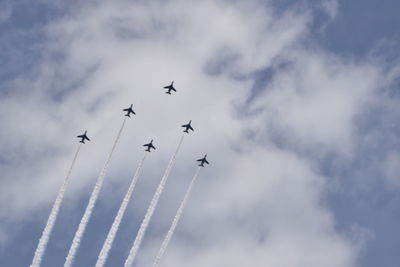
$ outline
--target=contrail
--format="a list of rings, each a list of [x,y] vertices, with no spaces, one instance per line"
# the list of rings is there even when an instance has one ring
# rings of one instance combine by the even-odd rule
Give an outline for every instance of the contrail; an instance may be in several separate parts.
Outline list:
[[[153,264],[153,267],[158,267],[161,260],[169,243],[171,238],[173,235],[177,225],[179,221],[183,211],[186,205],[186,203],[191,192],[193,186],[196,180],[199,173],[201,167],[199,167],[194,175],[185,195],[183,200],[177,212],[170,228],[166,236],[165,237],[158,253]]]
[[[155,209],[160,196],[164,188],[166,182],[169,176],[171,170],[175,162],[176,157],[178,153],[184,138],[184,133],[180,140],[175,152],[171,158],[163,176],[151,201],[148,209],[143,220],[139,230],[124,265],[126,267],[132,267],[135,257],[140,246],[150,221]]]
[[[87,206],[74,237],[63,267],[71,267],[75,258],[76,252],[80,245],[81,239],[85,231],[85,229],[90,218],[94,207],[96,202],[104,180],[106,173],[108,169],[111,158],[120,137],[126,121],[126,118],[125,118],[118,133],[106,162],[101,171],[97,180],[94,188],[92,192]]]
[[[69,179],[79,153],[81,146],[79,145],[76,151],[69,169],[61,187],[59,190],[58,194],[52,208],[45,227],[43,231],[37,247],[35,252],[34,257],[30,266],[33,267],[39,267],[41,263],[47,244],[58,215],[59,209],[63,200],[64,195],[68,185]]]
[[[144,163],[147,154],[145,151],[145,154],[140,162],[132,179],[131,183],[125,196],[123,200],[116,216],[107,236],[99,255],[95,267],[103,267],[107,259],[110,250],[122,219],[129,202],[137,181],[141,173],[142,167]]]

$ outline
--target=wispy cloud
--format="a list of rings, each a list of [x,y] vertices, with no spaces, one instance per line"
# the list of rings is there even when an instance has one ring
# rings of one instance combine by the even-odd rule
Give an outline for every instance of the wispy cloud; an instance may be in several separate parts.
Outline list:
[[[12,6],[10,2],[11,1],[3,1],[0,5],[0,23],[7,21],[11,16],[13,11]]]

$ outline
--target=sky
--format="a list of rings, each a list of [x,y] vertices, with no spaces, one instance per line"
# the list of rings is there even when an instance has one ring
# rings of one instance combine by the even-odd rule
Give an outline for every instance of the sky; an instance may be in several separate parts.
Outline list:
[[[135,263],[137,267],[151,265],[197,167],[195,161],[207,153],[210,164],[201,170],[180,222],[162,261],[161,266],[335,267],[397,267],[399,261],[400,231],[398,231],[400,191],[400,125],[399,63],[400,33],[399,2],[394,0],[300,0],[240,1],[228,0],[183,1],[175,0],[58,1],[1,0],[0,8],[0,132],[0,266],[29,266],[49,213],[78,145],[77,135],[87,130],[91,141],[82,146],[54,229],[41,266],[62,266],[93,187],[124,118],[122,110],[132,104],[137,115],[127,121],[118,143],[91,219],[77,254],[74,266],[93,266],[135,170],[144,153],[142,145],[153,139],[157,150],[147,155],[143,170],[105,266],[122,266],[157,185],[182,134],[180,125],[191,120],[195,131],[186,136]],[[176,93],[170,96],[161,88],[175,80]]]

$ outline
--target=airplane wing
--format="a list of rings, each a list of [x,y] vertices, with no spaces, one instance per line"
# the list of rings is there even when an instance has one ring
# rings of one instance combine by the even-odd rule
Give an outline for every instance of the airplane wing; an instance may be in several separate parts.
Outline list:
[[[191,129],[193,132],[194,130],[191,125],[188,125],[189,129]]]
[[[77,138],[84,138],[84,135],[78,135]]]
[[[127,112],[131,109],[128,108],[122,110]]]
[[[205,158],[204,161],[206,164],[210,164],[209,163]]]
[[[152,147],[155,151],[157,149],[152,145],[151,144],[151,149]]]
[[[176,92],[176,89],[173,87],[171,87],[171,91],[172,90]]]
[[[204,159],[199,159],[196,161],[200,162]]]
[[[163,88],[168,89],[170,88],[169,84],[168,86],[164,86]]]
[[[84,138],[89,141],[91,140],[85,135]]]

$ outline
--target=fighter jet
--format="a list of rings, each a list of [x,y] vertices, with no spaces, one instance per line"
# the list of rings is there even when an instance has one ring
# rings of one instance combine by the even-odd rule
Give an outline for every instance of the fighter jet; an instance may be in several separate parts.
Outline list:
[[[122,110],[128,113],[125,114],[125,116],[130,117],[130,114],[132,114],[136,115],[137,114],[133,111],[132,106],[133,108],[133,104],[128,108]]]
[[[201,159],[196,160],[201,163],[197,166],[204,167],[204,163],[209,164],[209,163],[206,158],[207,156],[207,154]]]
[[[90,141],[90,140],[87,136],[87,131],[85,131],[84,134],[77,136],[77,138],[81,138],[82,139],[78,142],[85,144],[85,140]]]
[[[148,148],[144,151],[151,152],[151,149],[155,149],[154,150],[156,149],[153,144],[153,140],[151,140],[150,143],[142,145]]]
[[[163,87],[168,90],[166,93],[166,94],[170,94],[171,96],[171,91],[177,92],[175,91],[177,90],[173,87],[174,81],[172,81],[172,83],[170,85],[166,86]]]
[[[189,133],[189,130],[195,131],[194,130],[191,125],[191,119],[188,124],[187,124],[180,126],[185,128],[184,132]]]

